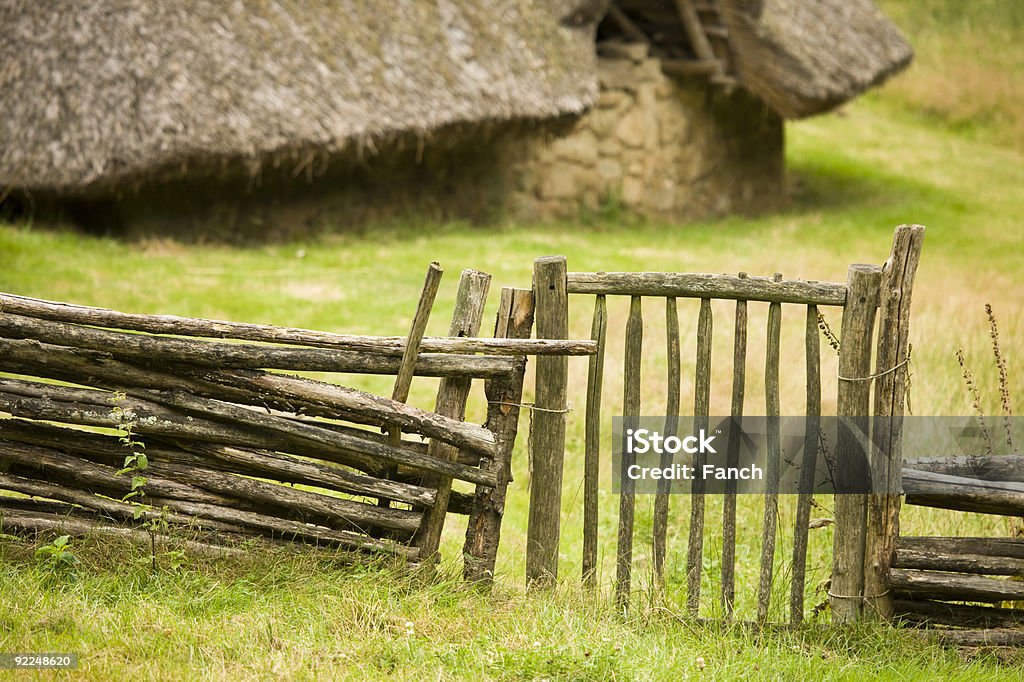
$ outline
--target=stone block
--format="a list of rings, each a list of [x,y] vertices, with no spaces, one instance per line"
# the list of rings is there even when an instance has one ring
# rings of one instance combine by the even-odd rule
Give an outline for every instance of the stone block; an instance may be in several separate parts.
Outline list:
[[[659,135],[661,110],[656,93],[656,86],[653,82],[639,85],[637,97],[637,105],[643,113],[644,121],[644,148],[650,151],[656,150],[659,145]]]
[[[584,123],[595,135],[600,140],[606,139],[613,136],[617,125],[622,117],[621,109],[603,109],[599,108],[592,111],[584,117]]]
[[[656,59],[646,59],[639,63],[621,59],[598,58],[598,80],[602,89],[615,90],[623,90],[634,93],[641,83],[655,83],[663,81],[665,78],[660,69],[660,62]]]
[[[598,148],[599,154],[603,157],[619,157],[622,152],[622,144],[617,138],[609,134],[609,135],[599,139]]]
[[[675,208],[676,194],[676,184],[671,180],[666,179],[655,183],[648,193],[646,200],[646,205],[658,212],[667,213],[671,211]]]
[[[628,103],[632,98],[628,92],[621,90],[606,90],[602,89],[598,96],[597,103],[597,108],[602,109],[615,109]]]
[[[624,115],[618,123],[615,129],[615,135],[626,147],[643,147],[646,138],[645,121],[645,117],[642,110],[634,107]]]
[[[596,162],[598,155],[598,149],[597,138],[591,130],[585,129],[576,129],[565,137],[553,139],[550,147],[554,156],[562,160],[585,165],[591,165]]]
[[[630,176],[625,178],[622,183],[622,200],[626,205],[634,207],[641,207],[644,203],[646,190],[644,182],[639,178]]]
[[[578,194],[577,168],[571,164],[563,163],[555,163],[543,169],[544,174],[539,183],[538,194],[540,198],[545,200],[573,198]]]
[[[596,165],[596,172],[604,181],[617,183],[623,177],[623,172],[621,164],[616,160],[608,158],[601,158]]]

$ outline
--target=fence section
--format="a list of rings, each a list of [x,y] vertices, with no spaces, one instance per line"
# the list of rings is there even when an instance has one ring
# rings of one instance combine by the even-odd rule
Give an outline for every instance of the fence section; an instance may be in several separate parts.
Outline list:
[[[871,392],[875,379],[875,412],[887,416],[903,414],[910,295],[924,230],[920,226],[898,227],[891,256],[885,267],[853,265],[846,284],[751,276],[680,273],[568,272],[563,259],[537,261],[536,277],[538,316],[559,321],[551,326],[551,334],[561,333],[568,319],[568,299],[582,294],[595,296],[591,338],[598,346],[589,364],[585,434],[583,578],[587,585],[595,585],[598,541],[598,492],[608,296],[630,297],[622,363],[624,428],[641,414],[640,374],[643,357],[643,299],[658,298],[665,302],[668,434],[674,433],[680,411],[680,351],[678,299],[697,299],[700,305],[693,351],[695,360],[693,413],[696,428],[708,428],[714,324],[711,301],[718,299],[736,300],[733,330],[732,418],[744,416],[749,308],[750,304],[767,304],[764,413],[769,419],[766,483],[762,520],[757,597],[757,621],[767,621],[772,592],[779,516],[776,490],[782,453],[777,419],[780,415],[780,330],[784,306],[802,306],[806,379],[805,414],[813,420],[821,416],[821,370],[818,309],[823,306],[842,307],[837,414],[847,418],[848,429],[840,433],[837,458],[844,459],[844,450],[864,452],[858,433],[867,433],[867,419],[872,413]],[[831,602],[837,621],[862,618],[865,601],[884,610],[884,598],[878,582],[887,580],[898,500],[894,495],[837,495]],[[701,575],[704,565],[706,510],[701,477],[691,480],[686,566],[687,611],[696,617],[701,611]],[[631,479],[623,475],[619,500],[615,591],[619,603],[628,603],[632,578],[635,502]],[[797,498],[789,595],[789,621],[797,624],[803,619],[809,521],[812,497],[808,492]],[[721,608],[728,618],[733,613],[736,581],[736,495],[734,486],[725,494],[722,519]],[[540,581],[557,574],[558,525],[556,516],[544,526],[531,524],[528,542],[538,561],[528,565],[527,580]],[[662,480],[655,498],[651,547],[655,584],[664,584],[670,483]],[[558,444],[543,453],[536,446],[563,438],[566,416],[558,410],[534,424],[534,461],[560,470],[564,455]],[[820,443],[809,428],[802,467],[804,474],[813,477]],[[890,458],[900,456],[899,433],[875,433],[881,453]],[[537,372],[537,392],[555,394],[564,374]],[[895,484],[898,493],[898,466],[872,461]],[[545,487],[546,506],[559,510],[558,487]],[[877,366],[872,369],[876,317],[881,306],[882,314],[877,344]],[[868,528],[868,505],[879,526]],[[623,454],[622,471],[631,464],[629,452]],[[563,272],[566,296],[560,295],[562,283]],[[693,464],[701,467],[700,453]]]
[[[29,530],[55,527],[120,535],[188,527],[200,535],[193,547],[218,552],[223,540],[259,536],[275,541],[294,540],[393,554],[415,562],[434,556],[447,514],[470,515],[472,528],[466,543],[467,577],[485,579],[492,575],[516,431],[527,355],[589,353],[594,344],[562,340],[530,341],[534,299],[529,291],[503,289],[495,338],[478,338],[490,276],[471,270],[462,275],[449,337],[421,338],[441,269],[432,267],[410,337],[369,337],[202,319],[139,315],[0,294],[0,373],[0,411],[9,414],[0,424],[0,510],[5,528]],[[350,387],[269,370],[389,374],[397,376],[392,398],[374,395]],[[404,404],[412,375],[442,377],[433,412]],[[490,406],[485,427],[463,421],[472,380],[484,380]],[[453,480],[476,486],[476,494],[451,490]]]

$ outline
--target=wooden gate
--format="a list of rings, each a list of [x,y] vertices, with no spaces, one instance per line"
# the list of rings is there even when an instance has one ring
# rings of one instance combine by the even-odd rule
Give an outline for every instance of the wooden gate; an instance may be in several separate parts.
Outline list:
[[[640,371],[642,360],[643,299],[660,298],[665,313],[667,358],[666,399],[669,418],[680,415],[681,347],[678,311],[679,299],[698,300],[693,409],[697,429],[707,426],[711,390],[712,300],[735,300],[731,417],[743,417],[749,305],[767,305],[764,416],[780,417],[779,373],[780,329],[784,307],[799,306],[805,329],[806,416],[813,419],[821,415],[821,371],[819,333],[819,307],[842,308],[837,413],[855,427],[839,439],[837,456],[860,448],[853,432],[867,432],[869,415],[893,416],[903,414],[910,298],[924,230],[917,225],[897,228],[891,256],[884,266],[852,265],[846,284],[729,274],[568,272],[564,257],[539,259],[535,266],[534,287],[537,297],[537,337],[567,337],[569,296],[595,296],[591,336],[599,348],[589,364],[585,434],[583,580],[593,585],[598,545],[598,497],[601,442],[602,391],[607,333],[607,296],[630,297],[630,309],[625,331],[623,418],[640,416]],[[869,603],[873,612],[892,612],[887,580],[899,505],[899,433],[875,432],[876,450],[892,460],[872,462],[873,470],[883,472],[891,495],[836,495],[831,604],[837,621],[860,619]],[[548,585],[556,575],[566,402],[566,359],[546,358],[537,363],[537,406],[545,411],[534,416],[532,435],[533,481],[527,561],[528,581]],[[694,478],[691,490],[686,566],[687,610],[695,617],[701,613],[701,580],[706,524],[703,482]],[[620,603],[628,602],[632,578],[635,495],[628,478],[624,476],[619,504],[615,594]],[[805,573],[811,494],[798,496],[793,542],[789,621],[798,624],[804,616]],[[778,495],[770,492],[764,497],[757,617],[762,622],[768,618],[778,530]],[[721,608],[728,618],[732,613],[735,596],[736,496],[734,488],[725,495],[722,525]],[[651,544],[655,581],[664,580],[668,518],[668,489],[662,486],[656,495]],[[778,480],[780,449],[777,420],[769,419],[767,485],[771,492]],[[805,449],[804,471],[812,472],[819,449],[816,435]],[[878,348],[874,370],[871,362],[873,346]],[[876,316],[880,317],[875,345]]]

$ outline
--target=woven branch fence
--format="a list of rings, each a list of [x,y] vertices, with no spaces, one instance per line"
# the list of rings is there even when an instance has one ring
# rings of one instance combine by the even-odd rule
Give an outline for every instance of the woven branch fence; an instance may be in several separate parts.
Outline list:
[[[149,538],[158,519],[167,529],[189,528],[200,536],[189,544],[197,551],[230,552],[231,541],[257,536],[277,542],[299,541],[398,556],[415,563],[435,556],[447,513],[470,516],[464,552],[466,577],[478,580],[492,576],[528,354],[593,352],[592,342],[530,340],[534,298],[529,290],[503,289],[493,338],[478,337],[491,277],[469,269],[463,273],[448,337],[422,337],[442,270],[432,264],[408,337],[353,336],[290,328],[168,316],[139,315],[0,294],[0,408],[0,464],[0,510],[5,530],[60,529]],[[373,395],[341,384],[288,375],[285,371],[396,375],[391,397]],[[405,404],[412,376],[441,377],[433,412]],[[472,380],[483,380],[488,401],[487,422],[482,426],[463,421]],[[475,493],[452,491],[453,480],[474,485]]]

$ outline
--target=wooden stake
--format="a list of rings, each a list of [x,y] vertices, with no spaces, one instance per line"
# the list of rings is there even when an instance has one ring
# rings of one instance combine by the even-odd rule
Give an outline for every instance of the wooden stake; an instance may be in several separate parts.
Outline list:
[[[584,585],[592,589],[596,587],[599,512],[598,505],[600,469],[601,413],[605,346],[607,327],[606,297],[598,294],[595,298],[595,307],[592,324],[591,338],[598,343],[598,352],[589,358],[585,436],[583,540],[582,574]]]
[[[862,379],[870,375],[872,340],[881,269],[873,265],[851,265],[848,272],[848,295],[843,317],[839,365],[839,379],[837,413],[841,420],[837,443],[838,485],[841,491],[844,487],[863,486],[869,473],[865,461],[868,435],[871,383]],[[833,566],[830,596],[833,618],[836,623],[856,622],[861,618],[863,594],[863,569],[866,516],[866,495],[838,492],[835,496],[835,528],[833,538]]]
[[[739,421],[743,417],[745,390],[745,374],[747,339],[747,301],[741,300],[736,303],[734,335],[733,376],[729,446],[727,452],[727,467],[739,467],[740,434]],[[735,597],[736,510],[737,503],[736,492],[736,482],[731,480],[726,482],[726,494],[723,501],[723,538],[721,579],[722,583],[722,606],[727,619],[732,619]],[[740,273],[740,278],[746,278],[746,273]]]
[[[687,563],[687,609],[692,616],[699,616],[699,610],[703,564],[703,547],[705,504],[704,493],[706,485],[702,476],[694,476],[691,487],[691,508]],[[710,299],[705,298],[701,300],[698,322],[696,345],[697,349],[695,375],[694,432],[708,429],[710,395],[713,319]],[[694,471],[702,471],[707,459],[706,453],[698,452],[694,457]]]
[[[763,521],[757,620],[762,623],[767,622],[772,588],[778,517],[778,491],[780,476],[781,447],[780,438],[780,391],[779,384],[781,305],[773,302],[769,307],[767,338],[765,379],[767,445],[767,455],[765,479],[765,500]],[[781,281],[781,274],[776,274],[775,278]]]
[[[873,431],[871,473],[883,483],[880,487],[876,482],[874,489],[881,493],[869,495],[867,503],[867,526],[864,570],[865,616],[889,620],[893,608],[888,579],[895,543],[899,533],[899,518],[902,462],[902,422],[908,375],[909,326],[911,299],[916,271],[920,258],[925,228],[917,225],[901,225],[896,231],[891,254],[882,271],[876,366]]]
[[[677,304],[675,297],[666,297],[666,323],[667,381],[665,438],[677,435],[680,404],[681,359],[679,326]],[[660,589],[664,587],[665,577],[665,561],[669,505],[672,484],[671,480],[663,479],[659,481],[654,507],[652,551],[656,586]],[[658,466],[665,469],[672,465],[673,455],[666,451],[662,455]]]
[[[805,330],[806,396],[806,426],[799,492],[794,530],[793,569],[790,597],[790,623],[799,624],[803,621],[807,548],[810,516],[813,497],[813,487],[818,457],[821,404],[820,343],[817,317],[818,309],[813,305],[807,307]]]
[[[561,500],[566,421],[568,361],[567,357],[544,357],[537,360],[535,410],[532,423],[531,448],[533,460],[526,556],[527,583],[531,586],[553,586],[557,579],[560,530]],[[566,288],[566,259],[561,256],[541,258],[535,261],[533,287],[536,304],[536,334],[539,339],[563,339],[568,337],[568,302]]]
[[[615,597],[618,608],[627,608],[630,597],[635,503],[635,481],[625,474],[635,461],[636,454],[624,451],[619,471],[613,472],[620,480],[619,521],[618,526]],[[623,375],[624,386],[623,405],[623,429],[636,428],[641,411],[641,375],[643,326],[641,297],[636,296],[631,299],[630,310],[625,332],[625,353]]]
[[[477,336],[482,320],[491,278],[487,273],[467,269],[462,272],[449,332],[449,336],[458,337]],[[438,550],[448,508],[452,484],[451,477],[431,475],[425,478],[424,485],[436,490],[435,504],[424,516],[423,524],[415,541],[424,559],[434,557]],[[438,389],[435,405],[435,412],[454,419],[463,420],[467,401],[471,387],[471,379],[448,378],[442,380]],[[449,461],[456,461],[458,450],[441,441],[431,440],[428,455]]]
[[[510,376],[486,382],[485,391],[488,402],[487,428],[496,433],[500,450],[490,466],[497,480],[493,487],[477,487],[470,512],[464,547],[464,577],[467,581],[488,583],[493,580],[507,487],[512,478],[511,470],[513,453],[518,427],[526,365],[524,358],[517,371]],[[506,288],[502,290],[494,335],[499,337],[526,338],[530,335],[534,320],[534,293],[529,290]]]

